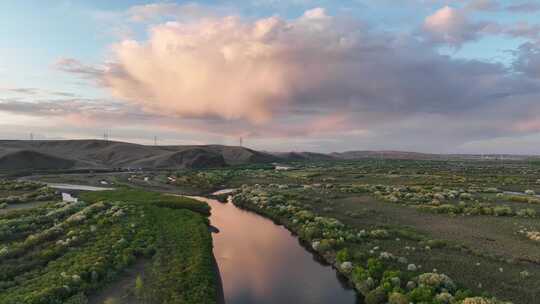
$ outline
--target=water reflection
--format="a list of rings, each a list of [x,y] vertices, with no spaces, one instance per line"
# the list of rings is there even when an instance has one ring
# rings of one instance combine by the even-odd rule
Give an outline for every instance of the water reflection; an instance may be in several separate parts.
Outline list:
[[[314,260],[312,254],[301,247],[296,238],[291,235],[284,227],[278,226],[270,221],[255,214],[238,209],[232,204],[222,204],[217,201],[206,199],[212,207],[211,223],[221,231],[214,235],[214,251],[220,269],[227,304],[304,303],[356,303],[356,297],[354,292],[343,287],[337,278],[334,270],[330,267],[321,265]]]

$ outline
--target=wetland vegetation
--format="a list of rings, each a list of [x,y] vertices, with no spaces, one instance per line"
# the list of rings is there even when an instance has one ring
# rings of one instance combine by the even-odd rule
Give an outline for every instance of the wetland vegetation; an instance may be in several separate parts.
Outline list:
[[[2,243],[0,250],[0,303],[87,303],[89,295],[100,294],[108,284],[112,284],[137,264],[144,264],[144,275],[137,274],[128,290],[118,298],[106,297],[108,302],[125,303],[216,303],[218,295],[218,284],[212,251],[212,242],[208,227],[209,206],[204,203],[183,197],[176,197],[140,190],[120,190],[114,191],[83,193],[79,202],[51,202],[37,207],[9,212],[0,216],[0,235]],[[14,188],[19,188],[20,183],[10,183]],[[33,191],[37,186],[23,188]]]
[[[208,230],[210,209],[208,205],[191,199],[157,192],[197,195],[207,195],[219,189],[234,189],[232,202],[239,207],[262,215],[285,227],[298,237],[303,247],[333,267],[366,304],[383,303],[431,303],[435,304],[534,303],[540,295],[540,198],[540,163],[531,161],[389,160],[367,159],[363,160],[288,163],[288,169],[276,170],[272,165],[256,165],[199,170],[155,171],[135,173],[50,175],[40,179],[50,182],[116,185],[119,191],[81,192],[79,203],[60,203],[56,192],[33,182],[3,182],[1,199],[9,206],[20,202],[43,201],[39,205],[2,214],[0,218],[2,241],[0,259],[2,270],[0,303],[57,303],[93,297],[127,276],[131,281],[123,299],[138,299],[143,303],[216,303],[219,285],[212,253],[212,240]],[[231,193],[216,196],[223,200]]]

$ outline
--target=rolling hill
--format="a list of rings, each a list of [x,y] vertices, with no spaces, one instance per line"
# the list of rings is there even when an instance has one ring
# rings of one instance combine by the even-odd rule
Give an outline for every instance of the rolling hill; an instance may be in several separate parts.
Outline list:
[[[225,166],[264,163],[307,161],[355,160],[373,158],[412,160],[484,159],[489,160],[502,158],[509,160],[523,160],[532,156],[500,155],[448,154],[433,154],[413,152],[393,151],[351,151],[327,154],[308,152],[293,152],[275,153],[256,151],[248,148],[237,146],[211,145],[191,145],[151,146],[122,142],[98,140],[38,140],[34,141],[0,140],[0,170],[8,171],[27,170],[107,169],[113,169],[117,168],[128,169],[142,168],[147,169],[171,169],[221,167]]]
[[[149,146],[120,142],[97,140],[21,141],[4,140],[0,142],[0,170],[40,169],[46,170],[67,169],[101,169],[124,168],[193,168],[220,167],[231,165],[272,162],[280,160],[275,156],[241,147],[215,145],[197,146]]]

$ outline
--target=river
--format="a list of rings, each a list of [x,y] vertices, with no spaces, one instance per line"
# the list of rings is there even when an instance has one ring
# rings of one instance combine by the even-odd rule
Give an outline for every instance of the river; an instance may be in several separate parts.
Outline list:
[[[314,304],[324,303],[339,304],[358,303],[355,292],[342,284],[337,277],[335,270],[316,261],[313,255],[301,246],[297,238],[282,226],[278,226],[271,221],[254,213],[242,210],[230,203],[225,204],[212,199],[198,198],[207,202],[212,207],[211,224],[219,229],[219,233],[213,235],[214,253],[217,260],[222,280],[226,304],[273,304],[277,303]]]
[[[90,191],[101,191],[114,190],[114,188],[99,187],[84,185],[65,184],[61,183],[45,183],[48,187],[56,189],[65,190],[69,190]]]
[[[221,276],[226,304],[270,304],[283,303],[306,304],[356,304],[360,303],[354,291],[341,283],[335,271],[332,267],[319,263],[311,253],[301,246],[297,238],[290,233],[286,228],[275,224],[270,220],[251,212],[242,210],[231,203],[222,203],[217,200],[197,197],[197,199],[205,201],[212,207],[211,224],[219,229],[218,233],[213,233],[214,252]],[[50,187],[69,190],[102,191],[112,189],[80,185],[47,183]]]

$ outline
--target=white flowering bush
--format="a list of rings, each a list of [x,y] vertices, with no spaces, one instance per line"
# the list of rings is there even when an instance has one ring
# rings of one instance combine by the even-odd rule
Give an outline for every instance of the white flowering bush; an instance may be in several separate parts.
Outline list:
[[[454,297],[448,292],[443,292],[441,293],[440,293],[435,296],[435,300],[442,304],[450,304],[454,302]]]
[[[351,262],[347,261],[343,262],[342,262],[339,267],[341,271],[348,274],[349,272],[350,274],[353,268],[353,264]]]
[[[465,299],[460,303],[463,304],[497,304],[497,302],[493,300],[487,298],[481,297],[470,297]]]
[[[388,238],[390,235],[388,231],[384,229],[376,229],[371,231],[370,231],[369,235],[373,238],[384,239]]]
[[[526,231],[526,236],[531,240],[540,242],[540,231],[528,231],[527,233]]]
[[[414,264],[410,264],[407,266],[407,270],[410,271],[414,272],[418,270],[417,266]]]
[[[418,276],[418,283],[421,285],[425,285],[433,288],[437,290],[444,289],[449,290],[447,291],[452,291],[456,289],[456,285],[451,278],[444,274],[434,273],[425,273]]]

